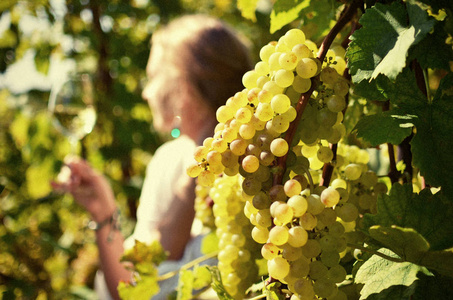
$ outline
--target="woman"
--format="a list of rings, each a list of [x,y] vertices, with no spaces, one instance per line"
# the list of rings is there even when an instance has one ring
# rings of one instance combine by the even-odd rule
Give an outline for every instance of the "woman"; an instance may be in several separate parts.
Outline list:
[[[148,166],[137,213],[137,223],[133,235],[125,241],[111,220],[115,218],[117,209],[113,192],[106,179],[91,168],[86,162],[79,160],[68,162],[71,172],[70,178],[67,182],[55,184],[55,188],[70,192],[76,201],[84,207],[91,215],[96,233],[96,240],[99,250],[101,266],[108,289],[113,298],[118,298],[117,287],[120,280],[129,281],[132,275],[119,261],[125,248],[132,247],[136,239],[146,243],[157,239],[169,253],[169,262],[162,265],[168,269],[175,268],[199,255],[199,243],[192,238],[191,229],[194,217],[195,181],[186,175],[185,170],[188,165],[193,162],[193,150],[208,136],[212,134],[216,122],[215,110],[236,92],[242,89],[242,75],[251,68],[248,51],[233,32],[223,23],[212,18],[200,15],[181,17],[155,33],[152,38],[152,49],[146,70],[149,81],[143,91],[143,98],[147,100],[153,113],[153,126],[162,133],[167,133],[176,128],[180,131],[181,136],[163,145],[159,148]],[[158,298],[171,291],[161,285],[162,292]]]

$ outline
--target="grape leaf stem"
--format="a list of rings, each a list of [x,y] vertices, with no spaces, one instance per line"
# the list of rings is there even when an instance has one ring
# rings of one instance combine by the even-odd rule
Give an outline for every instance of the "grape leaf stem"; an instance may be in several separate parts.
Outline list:
[[[395,153],[394,149],[394,145],[390,143],[387,143],[388,152],[389,158],[389,169],[388,176],[391,181],[392,185],[397,182],[398,182],[399,178],[402,175],[398,171],[396,167]],[[386,101],[383,105],[382,110],[385,111],[389,111],[390,109],[390,101]]]
[[[396,262],[399,263],[404,262],[406,261],[398,257],[392,257],[382,253],[376,250],[363,246],[355,244],[349,243],[347,243],[347,246],[351,248],[358,249],[378,256],[390,261]]]

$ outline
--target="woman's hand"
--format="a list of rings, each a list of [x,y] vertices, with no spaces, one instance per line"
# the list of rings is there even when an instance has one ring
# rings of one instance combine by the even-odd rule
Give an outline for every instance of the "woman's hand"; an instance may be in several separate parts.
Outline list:
[[[77,203],[84,207],[91,215],[95,222],[100,222],[110,217],[116,208],[114,194],[106,178],[97,172],[85,161],[79,158],[71,158],[66,161],[59,177],[59,180],[52,183],[53,188],[58,191],[67,192],[71,193]]]

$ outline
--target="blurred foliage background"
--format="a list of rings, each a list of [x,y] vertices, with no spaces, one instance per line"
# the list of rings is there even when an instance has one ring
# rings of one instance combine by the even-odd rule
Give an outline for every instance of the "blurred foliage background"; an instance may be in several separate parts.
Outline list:
[[[266,1],[258,12],[256,23],[246,21],[237,10],[235,0],[205,0],[201,1],[183,0],[107,0],[1,0],[0,5],[0,299],[95,299],[92,285],[94,273],[97,268],[97,252],[94,242],[94,234],[85,228],[88,220],[86,213],[67,196],[52,193],[50,183],[57,175],[70,148],[68,140],[52,126],[47,110],[47,105],[52,82],[69,68],[93,74],[96,88],[97,123],[92,133],[79,142],[77,153],[111,179],[123,217],[123,229],[127,235],[133,227],[140,189],[146,166],[154,151],[166,138],[156,134],[151,125],[152,115],[145,101],[141,100],[141,91],[145,76],[145,68],[150,48],[149,40],[154,30],[178,15],[190,13],[203,13],[216,16],[231,24],[249,41],[251,52],[257,55],[257,49],[273,38],[269,33],[269,8]]]

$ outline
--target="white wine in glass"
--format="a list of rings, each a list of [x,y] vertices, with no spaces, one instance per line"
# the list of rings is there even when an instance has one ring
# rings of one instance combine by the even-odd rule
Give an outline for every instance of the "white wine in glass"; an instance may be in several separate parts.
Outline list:
[[[58,130],[67,137],[71,145],[71,154],[76,154],[77,146],[78,141],[91,132],[96,122],[96,112],[94,106],[94,95],[93,84],[91,78],[88,74],[79,74],[69,76],[67,81],[57,83],[52,87],[49,100],[48,109],[53,117],[53,123]]]

